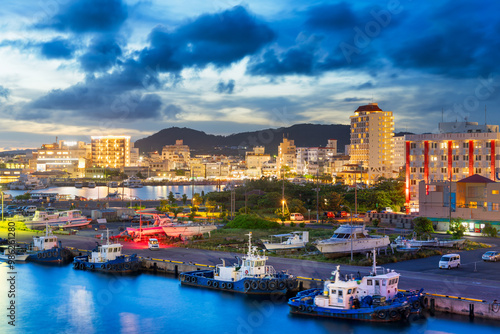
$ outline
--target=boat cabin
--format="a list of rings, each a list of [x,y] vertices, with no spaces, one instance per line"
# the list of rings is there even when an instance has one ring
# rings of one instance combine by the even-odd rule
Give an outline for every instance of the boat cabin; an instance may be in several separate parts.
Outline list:
[[[64,218],[75,219],[83,217],[82,216],[82,212],[79,210],[71,210],[67,211],[59,212],[59,218],[63,218],[62,220],[64,220]]]
[[[251,245],[251,231],[249,234],[249,246],[247,255],[242,257],[241,265],[240,263],[230,266],[225,266],[225,261],[221,264],[217,265],[214,274],[214,278],[218,280],[235,281],[248,277],[264,277],[267,275],[273,275],[276,273],[275,268],[266,264],[268,257],[264,255],[257,255],[257,247]]]
[[[368,232],[365,228],[364,226],[357,225],[352,227],[348,225],[342,225],[337,229],[336,229],[333,235],[329,240],[329,241],[334,240],[340,240],[338,241],[349,239],[352,237],[355,239],[360,239],[367,238],[369,237]]]
[[[57,247],[57,237],[53,235],[48,235],[44,236],[34,236],[33,239],[33,250],[37,251],[46,250],[48,250]]]
[[[89,262],[94,263],[100,263],[114,260],[118,257],[122,255],[122,244],[108,244],[106,245],[98,245],[92,252]]]

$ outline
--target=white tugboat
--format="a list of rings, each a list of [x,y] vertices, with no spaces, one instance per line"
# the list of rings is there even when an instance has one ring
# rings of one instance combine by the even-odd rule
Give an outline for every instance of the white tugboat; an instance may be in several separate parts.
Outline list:
[[[337,229],[336,229],[333,236],[329,239],[318,241],[315,246],[321,252],[328,258],[333,258],[342,256],[351,252],[351,248],[354,253],[369,251],[374,248],[379,249],[385,249],[390,243],[389,236],[370,236],[364,225],[342,225]]]
[[[309,240],[309,231],[296,231],[287,234],[283,234],[273,235],[272,237],[280,239],[280,242],[271,242],[267,241],[263,243],[266,249],[270,251],[282,250],[297,249],[304,248]],[[287,239],[283,241],[283,238]]]
[[[249,233],[249,243],[247,255],[242,257],[242,261],[238,258],[238,263],[230,266],[225,266],[225,261],[221,259],[223,263],[216,266],[216,269],[185,272],[180,275],[181,284],[186,285],[190,285],[249,294],[266,294],[277,293],[284,294],[288,291],[297,288],[297,280],[292,276],[285,272],[277,272],[272,266],[266,265],[267,256],[257,254],[257,247],[251,245],[252,232]]]
[[[139,258],[134,254],[130,256],[122,255],[122,245],[117,243],[110,244],[109,241],[109,229],[107,232],[107,245],[97,245],[95,249],[88,255],[80,256],[75,257],[73,262],[75,270],[76,269],[118,273],[130,273],[137,272],[140,268]]]
[[[74,258],[70,250],[62,247],[61,243],[58,239],[57,236],[53,235],[48,224],[46,224],[46,232],[45,236],[33,236],[33,240],[28,251],[30,255],[27,260],[31,261],[45,263],[60,263],[58,264],[69,263]]]
[[[323,289],[312,289],[300,292],[297,296],[289,300],[290,312],[298,314],[375,322],[392,322],[406,319],[411,312],[418,312],[421,306],[422,290],[404,294],[398,291],[398,286],[400,274],[388,269],[385,273],[382,268],[376,266],[376,252],[374,248],[372,271],[369,276],[359,277],[346,277],[343,281],[340,274],[340,265],[333,271],[331,279],[325,281]]]

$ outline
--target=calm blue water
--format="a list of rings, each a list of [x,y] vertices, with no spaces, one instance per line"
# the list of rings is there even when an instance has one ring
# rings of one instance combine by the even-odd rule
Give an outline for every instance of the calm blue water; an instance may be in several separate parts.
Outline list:
[[[17,265],[16,304],[16,329],[7,325],[6,310],[9,302],[5,282],[8,269],[3,262],[0,266],[0,310],[0,333],[167,333],[305,333],[378,333],[438,334],[451,333],[498,333],[498,327],[483,321],[470,322],[467,318],[452,319],[446,318],[427,318],[404,325],[394,324],[367,324],[325,319],[291,316],[285,302],[267,299],[182,286],[174,278],[144,274],[131,277],[115,277],[108,275],[75,270],[70,266],[44,266],[30,263]]]
[[[162,197],[167,198],[170,192],[177,193],[181,195],[185,193],[190,199],[192,196],[192,187],[189,185],[179,186],[146,186],[142,188],[109,188],[109,192],[113,192],[117,191],[121,194],[122,193],[128,197],[136,197],[142,200],[154,200]],[[103,187],[89,188],[61,187],[52,187],[45,189],[31,191],[38,193],[52,193],[67,194],[81,196],[91,199],[103,198],[107,196],[108,192],[108,187]],[[205,194],[209,192],[216,191],[216,185],[194,185],[194,193],[201,193],[203,190]],[[4,193],[10,194],[14,197],[25,193],[27,191],[19,190],[9,190]]]

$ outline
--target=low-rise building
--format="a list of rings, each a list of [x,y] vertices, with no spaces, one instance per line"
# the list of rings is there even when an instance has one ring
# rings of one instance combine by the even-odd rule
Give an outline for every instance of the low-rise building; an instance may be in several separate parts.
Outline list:
[[[500,183],[477,174],[471,176],[455,182],[443,181],[434,181],[427,184],[423,181],[419,182],[419,216],[427,217],[434,221],[437,230],[448,230],[450,219],[455,218],[461,218],[470,232],[481,232],[487,222],[491,223],[495,228],[500,229]]]

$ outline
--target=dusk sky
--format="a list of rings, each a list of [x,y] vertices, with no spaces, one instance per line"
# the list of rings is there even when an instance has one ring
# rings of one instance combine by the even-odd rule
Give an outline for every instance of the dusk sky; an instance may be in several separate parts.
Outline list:
[[[227,0],[206,1],[58,0],[2,1],[0,16],[0,150],[16,148],[35,148],[58,139],[90,141],[90,135],[127,134],[135,140],[172,126],[188,127],[214,134],[227,134],[302,123],[331,124],[349,124],[349,117],[359,105],[377,101],[382,109],[394,112],[396,131],[436,132],[444,109],[444,121],[486,121],[490,124],[500,124],[500,14],[500,2],[495,0],[481,1],[329,1],[257,0],[246,2]]]

